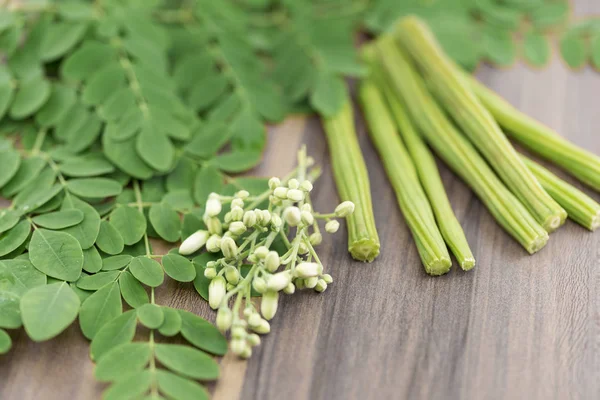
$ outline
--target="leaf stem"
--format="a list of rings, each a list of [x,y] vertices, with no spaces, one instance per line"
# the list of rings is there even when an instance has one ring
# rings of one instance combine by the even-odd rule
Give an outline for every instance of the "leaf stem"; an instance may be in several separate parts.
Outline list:
[[[133,180],[133,185],[134,193],[136,198],[138,209],[143,215],[143,213],[142,198],[139,183],[139,181],[135,180]],[[147,232],[144,232],[144,233],[143,237],[145,246],[146,256],[150,258],[152,256],[149,243]]]

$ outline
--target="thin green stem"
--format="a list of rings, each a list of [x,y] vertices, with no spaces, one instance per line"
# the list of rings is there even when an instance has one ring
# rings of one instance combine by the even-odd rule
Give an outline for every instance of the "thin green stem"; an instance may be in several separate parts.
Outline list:
[[[135,180],[133,182],[133,187],[135,196],[140,213],[143,213],[142,199],[141,192],[139,184],[139,181]],[[152,256],[148,237],[147,232],[144,232],[143,238],[144,240],[146,254],[147,258]]]

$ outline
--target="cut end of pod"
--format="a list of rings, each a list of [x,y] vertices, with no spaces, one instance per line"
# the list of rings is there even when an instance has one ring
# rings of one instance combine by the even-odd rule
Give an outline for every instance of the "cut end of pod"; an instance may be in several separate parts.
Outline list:
[[[465,258],[460,264],[461,268],[465,271],[468,271],[474,268],[476,264],[476,262],[474,258]]]
[[[442,258],[429,263],[425,265],[426,272],[430,275],[435,276],[440,276],[445,274],[449,272],[451,268],[452,263],[449,258]]]
[[[555,215],[548,218],[543,225],[544,229],[546,229],[549,233],[553,232],[563,225],[565,222],[568,216],[566,211],[562,209],[559,215]]]
[[[379,255],[380,251],[380,243],[372,239],[361,239],[350,244],[348,249],[353,259],[360,261],[367,262],[371,262]]]
[[[549,238],[547,234],[543,236],[540,236],[533,241],[527,248],[527,250],[530,254],[534,254],[541,250],[547,243]]]
[[[594,231],[598,228],[600,227],[600,212],[598,212],[592,219],[590,226],[589,225],[588,229],[593,232]]]

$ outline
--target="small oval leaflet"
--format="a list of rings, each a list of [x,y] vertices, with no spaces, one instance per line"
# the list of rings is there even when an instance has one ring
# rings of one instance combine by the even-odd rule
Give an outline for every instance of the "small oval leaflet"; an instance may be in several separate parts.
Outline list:
[[[136,342],[132,343],[124,343],[113,348],[100,359],[95,369],[95,378],[103,382],[117,381],[124,378],[128,375],[142,370],[148,363],[152,354],[152,350],[149,344],[144,342]]]
[[[26,241],[29,236],[31,230],[31,226],[28,220],[22,220],[13,227],[4,233],[0,234],[0,256],[4,256],[12,252],[18,248]]]
[[[89,198],[102,198],[115,196],[121,193],[122,189],[121,185],[117,182],[113,180],[105,178],[81,178],[79,179],[72,179],[68,181],[67,186],[69,191],[76,195]]]
[[[97,361],[101,359],[103,355],[110,351],[112,349],[122,344],[131,342],[135,336],[137,317],[135,310],[129,310],[106,324],[98,331],[91,343],[90,353],[92,360]]]
[[[161,307],[154,304],[145,304],[138,308],[137,309],[137,314],[140,321],[143,325],[150,329],[157,329],[163,324],[164,320],[164,315],[163,310]]]
[[[163,269],[157,261],[144,256],[138,256],[131,261],[129,269],[133,276],[143,283],[151,287],[156,287],[163,283],[164,277]]]
[[[120,233],[109,222],[104,220],[100,225],[100,230],[98,236],[96,240],[96,244],[99,249],[108,254],[114,255],[118,254],[122,252],[124,248],[124,242],[122,237]]]
[[[149,303],[149,297],[146,291],[140,282],[128,271],[124,271],[119,278],[119,284],[122,296],[126,303],[132,307],[137,308],[145,304]]]
[[[84,217],[83,212],[77,209],[69,209],[71,210],[58,211],[37,216],[32,219],[34,223],[38,226],[50,229],[61,229],[76,225],[83,221]]]
[[[173,254],[169,254],[162,257],[162,264],[165,271],[171,278],[177,281],[182,282],[189,282],[193,281],[196,276],[196,271],[192,263],[187,259],[179,255]]]
[[[79,243],[74,237],[66,233],[58,231],[53,231],[39,228],[34,231],[29,247],[30,259],[34,266],[39,270],[47,275],[61,280],[70,281],[74,281],[78,280],[82,272],[83,260],[83,252]]]
[[[163,312],[164,316],[164,320],[163,324],[159,328],[159,333],[164,336],[173,336],[177,334],[181,331],[182,323],[182,319],[180,315],[177,310],[167,307],[162,307]]]
[[[118,284],[115,282],[105,286],[93,294],[84,301],[81,307],[79,318],[80,327],[85,337],[91,340],[104,325],[122,314],[122,306],[121,297]]]

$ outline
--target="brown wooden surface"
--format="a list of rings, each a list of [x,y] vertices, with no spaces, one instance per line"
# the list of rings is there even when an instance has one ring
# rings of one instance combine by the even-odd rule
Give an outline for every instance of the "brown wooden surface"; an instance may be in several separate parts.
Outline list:
[[[448,193],[479,263],[473,272],[464,273],[455,266],[448,275],[435,279],[425,275],[412,240],[374,150],[359,121],[361,143],[369,170],[383,254],[373,264],[352,263],[346,251],[345,231],[328,237],[321,248],[322,260],[336,281],[323,295],[307,291],[283,298],[271,331],[248,363],[227,356],[222,362],[222,378],[214,390],[214,400],[253,399],[600,399],[600,233],[592,234],[570,222],[551,237],[548,247],[531,257],[501,229],[470,191],[443,166],[441,170]],[[556,59],[552,66],[536,73],[519,65],[505,72],[482,67],[479,77],[522,110],[543,121],[583,147],[600,154],[599,110],[600,74],[587,70],[573,74]],[[11,332],[15,345],[10,353],[0,358],[0,400],[98,399],[104,387],[93,380],[93,365],[87,357],[88,344],[75,325],[55,339],[38,345],[28,340],[23,332]],[[292,118],[271,133],[267,155],[257,174],[285,174],[293,165],[293,153],[304,142],[310,152],[325,168],[316,190],[316,208],[330,209],[338,200],[327,158],[327,149],[319,123],[312,119]],[[158,293],[159,303],[181,307],[212,318],[212,314],[190,286],[170,284]],[[579,12],[600,12],[595,0],[589,0],[587,9],[582,0]]]

